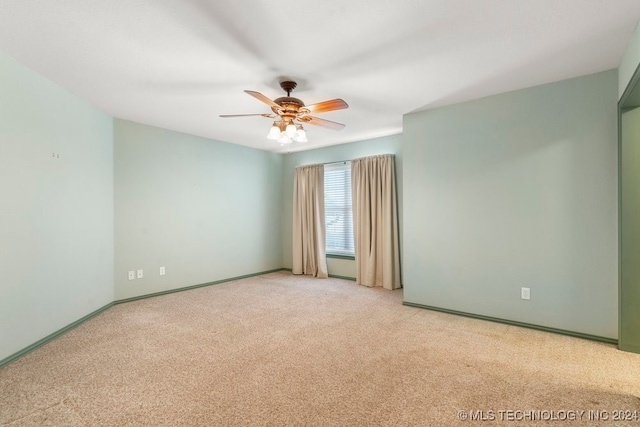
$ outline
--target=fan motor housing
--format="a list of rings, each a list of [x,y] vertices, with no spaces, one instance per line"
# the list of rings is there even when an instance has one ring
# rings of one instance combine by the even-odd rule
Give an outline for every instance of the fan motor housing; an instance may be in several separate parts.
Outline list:
[[[275,103],[283,107],[287,105],[294,105],[298,107],[303,107],[305,106],[304,102],[297,98],[293,97],[287,97],[281,97],[274,100]]]
[[[274,100],[274,102],[280,106],[280,108],[272,107],[272,111],[277,114],[284,118],[288,118],[293,119],[300,113],[306,112],[301,110],[305,106],[304,102],[297,98],[286,96],[288,97],[281,97]]]

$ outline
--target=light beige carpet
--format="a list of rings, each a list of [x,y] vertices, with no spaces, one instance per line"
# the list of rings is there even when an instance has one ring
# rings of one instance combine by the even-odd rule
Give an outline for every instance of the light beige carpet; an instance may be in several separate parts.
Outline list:
[[[15,426],[362,426],[549,425],[622,426],[640,425],[632,416],[640,413],[640,355],[618,351],[614,346],[548,333],[403,306],[402,292],[360,287],[353,282],[336,279],[318,280],[281,272],[118,305],[0,370],[0,424]],[[628,411],[628,421],[612,420],[619,410]]]

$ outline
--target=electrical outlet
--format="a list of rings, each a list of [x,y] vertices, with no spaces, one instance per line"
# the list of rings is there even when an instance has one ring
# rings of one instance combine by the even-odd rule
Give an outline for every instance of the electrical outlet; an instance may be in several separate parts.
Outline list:
[[[140,269],[138,270],[137,271],[137,277],[138,279],[143,278],[143,271],[144,270]]]
[[[526,300],[530,300],[530,288],[521,287],[521,299]]]
[[[135,278],[135,271],[129,271],[128,274],[128,280],[134,280]]]
[[[166,274],[166,272],[165,267],[160,267],[159,272],[159,273],[161,276]]]

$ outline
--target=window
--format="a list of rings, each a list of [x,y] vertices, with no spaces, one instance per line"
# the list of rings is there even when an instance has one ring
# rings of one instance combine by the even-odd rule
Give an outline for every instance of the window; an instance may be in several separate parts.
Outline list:
[[[351,176],[351,165],[349,161],[336,163],[326,164],[324,172],[326,247],[326,254],[331,255],[354,256],[353,222],[352,209]]]

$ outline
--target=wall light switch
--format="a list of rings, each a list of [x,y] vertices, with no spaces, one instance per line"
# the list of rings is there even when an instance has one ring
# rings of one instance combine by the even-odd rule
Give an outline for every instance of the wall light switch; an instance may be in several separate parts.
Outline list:
[[[521,299],[526,300],[530,300],[530,288],[521,287]]]
[[[140,269],[138,270],[137,271],[137,277],[138,279],[143,278],[143,271],[144,270]]]
[[[128,274],[128,280],[134,280],[135,278],[135,271],[129,271]]]
[[[160,267],[159,271],[160,270],[159,274],[161,275],[161,276],[166,274],[166,272],[165,267]]]

